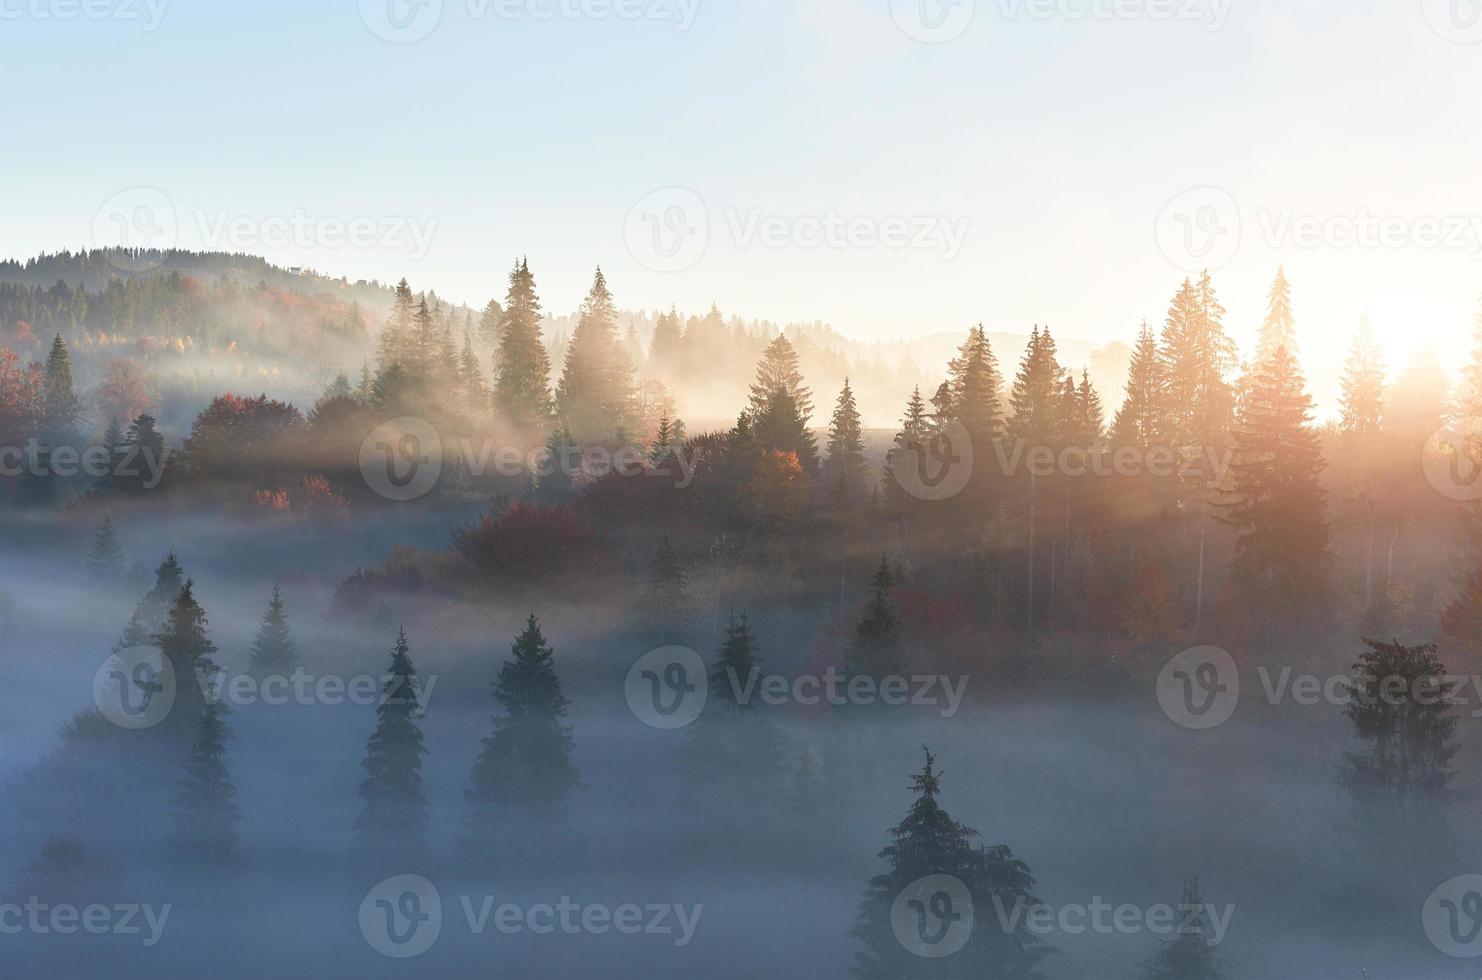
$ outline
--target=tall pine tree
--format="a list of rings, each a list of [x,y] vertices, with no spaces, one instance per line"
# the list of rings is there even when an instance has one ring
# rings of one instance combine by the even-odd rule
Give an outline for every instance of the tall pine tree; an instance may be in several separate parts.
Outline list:
[[[864,495],[865,463],[861,419],[850,383],[846,378],[831,421],[827,446],[828,456],[825,466],[825,490],[838,508],[846,510],[860,503]]]
[[[252,648],[250,663],[252,672],[258,676],[285,675],[293,670],[298,663],[296,646],[288,624],[280,587],[275,584],[270,601]]]
[[[468,831],[491,848],[507,830],[509,819],[528,821],[531,830],[559,815],[571,791],[579,786],[577,768],[572,764],[573,740],[571,727],[564,722],[569,704],[563,693],[554,664],[554,651],[545,640],[536,617],[530,615],[525,628],[512,645],[512,657],[503,663],[492,689],[496,707],[491,734],[486,737],[472,771],[471,787],[466,793]]]
[[[615,305],[600,267],[581,309],[579,320],[566,354],[563,372],[557,392],[557,407],[563,421],[581,444],[613,442],[624,434],[630,437],[639,429],[634,368],[618,335]]]
[[[354,821],[354,848],[363,858],[377,864],[414,860],[426,855],[428,842],[428,803],[422,788],[422,757],[427,753],[418,721],[422,713],[415,674],[405,630],[400,631],[377,709],[377,725],[369,739],[363,763],[365,774],[359,793],[361,808]]]
[[[522,259],[510,274],[509,287],[502,317],[497,330],[494,397],[496,407],[503,416],[527,432],[540,433],[548,426],[552,411],[550,388],[550,360],[541,338],[542,308],[527,261]]]

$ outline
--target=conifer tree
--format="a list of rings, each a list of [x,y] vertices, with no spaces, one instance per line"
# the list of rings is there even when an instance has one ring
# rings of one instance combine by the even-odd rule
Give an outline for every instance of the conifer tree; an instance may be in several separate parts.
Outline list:
[[[325,389],[321,396],[320,401],[336,398],[345,398],[352,397],[353,391],[346,373],[339,373],[335,378]]]
[[[1279,268],[1268,297],[1268,311],[1258,333],[1255,363],[1257,368],[1272,357],[1278,349],[1284,348],[1295,358],[1299,351],[1297,344],[1291,289],[1283,268]]]
[[[752,629],[747,615],[743,613],[739,618],[734,615],[730,617],[722,647],[709,675],[710,695],[714,703],[727,711],[738,712],[754,710],[754,704],[738,697],[739,693],[752,689],[752,681],[759,670],[761,661],[755,650]]]
[[[422,714],[414,664],[410,657],[405,630],[400,631],[377,709],[377,726],[368,741],[363,766],[366,774],[359,791],[361,808],[354,821],[354,847],[359,854],[379,862],[420,858],[427,852],[428,804],[422,789],[422,757],[427,753],[418,721]]]
[[[504,312],[497,300],[491,299],[482,312],[478,324],[478,331],[481,342],[486,348],[497,350],[501,343],[501,327],[504,317]],[[521,267],[517,263],[516,270]]]
[[[124,551],[116,533],[110,514],[105,514],[103,522],[94,539],[87,562],[90,578],[96,582],[118,583],[124,578],[127,570]]]
[[[477,355],[474,350],[471,335],[465,331],[462,350],[458,362],[458,373],[460,389],[464,400],[469,406],[485,406],[489,404],[490,390],[485,382]]]
[[[164,632],[168,623],[168,616],[178,597],[185,581],[184,573],[175,554],[171,552],[156,570],[155,584],[143,597],[132,615],[123,635],[113,648],[115,653],[128,648],[153,644],[156,635]]]
[[[1232,576],[1245,595],[1270,616],[1280,609],[1295,613],[1319,605],[1326,589],[1329,563],[1326,495],[1318,480],[1326,464],[1322,458],[1318,434],[1311,427],[1312,401],[1305,391],[1302,375],[1290,353],[1279,348],[1261,369],[1238,423],[1232,471],[1235,485],[1223,518],[1238,534]]]
[[[883,484],[887,500],[896,508],[904,501],[904,489],[897,477],[896,466],[910,466],[913,459],[919,459],[934,424],[917,385],[908,402],[900,431],[895,437],[892,449],[887,452],[883,476]]]
[[[1013,415],[1008,426],[1010,437],[1023,440],[1030,446],[1054,446],[1063,427],[1061,406],[1063,389],[1062,370],[1056,358],[1056,346],[1047,326],[1043,331],[1036,324],[1012,387],[1011,400]]]
[[[497,331],[497,350],[495,358],[495,405],[503,416],[527,432],[542,432],[549,424],[552,408],[550,389],[550,360],[541,338],[542,308],[527,260],[520,260],[509,275],[509,286],[502,316]]]
[[[758,445],[768,451],[795,454],[804,470],[810,474],[816,471],[818,464],[816,440],[807,426],[807,419],[799,408],[792,391],[785,387],[779,387],[759,415],[753,417],[754,434]]]
[[[1464,581],[1459,593],[1442,613],[1441,623],[1449,649],[1453,649],[1473,658],[1482,659],[1482,565],[1474,565],[1474,570]]]
[[[469,831],[476,835],[499,835],[506,830],[504,818],[548,820],[560,813],[571,791],[579,786],[577,767],[572,764],[573,741],[571,727],[563,722],[569,706],[553,663],[554,652],[545,640],[536,617],[531,614],[525,628],[512,645],[512,658],[504,662],[493,685],[493,697],[497,706],[491,734],[485,738],[471,776],[472,787],[465,793]],[[483,841],[493,846],[494,840],[486,836]]]
[[[640,424],[637,414],[634,368],[618,336],[615,307],[603,273],[599,267],[590,291],[582,306],[578,323],[566,353],[564,368],[557,392],[557,407],[563,421],[581,444],[612,441],[616,432],[636,432]]]
[[[199,716],[184,775],[174,799],[174,818],[172,847],[177,856],[196,865],[218,868],[231,865],[239,859],[239,813],[236,803],[236,789],[226,764],[226,745],[229,735],[225,720],[226,707],[214,699],[205,705]]]
[[[1228,436],[1235,405],[1235,391],[1226,379],[1236,363],[1236,350],[1223,329],[1224,310],[1216,298],[1209,274],[1205,271],[1197,287],[1186,278],[1170,307],[1162,337],[1162,354],[1168,406],[1168,438],[1177,446],[1208,446],[1221,444]]]
[[[42,439],[52,447],[75,444],[82,413],[81,404],[75,391],[69,352],[59,333],[50,348],[44,375],[40,423]]]
[[[220,668],[212,658],[218,648],[209,640],[207,616],[195,598],[193,581],[187,579],[168,611],[163,629],[151,639],[170,666],[174,677],[175,693],[174,703],[166,723],[170,729],[183,739],[193,739],[198,735],[197,728],[211,701],[207,694]]]
[[[360,379],[353,394],[360,403],[370,405],[374,391],[374,380],[368,361],[363,361]]]
[[[828,456],[826,467],[826,490],[840,508],[849,508],[862,501],[864,489],[865,465],[861,420],[850,384],[847,377],[831,421],[827,446]]]
[[[1179,922],[1176,938],[1162,942],[1156,953],[1142,964],[1142,980],[1225,980],[1222,961],[1215,955],[1210,923],[1204,898],[1199,889],[1197,878],[1188,878],[1184,884],[1180,901],[1175,908]]]
[[[660,634],[670,638],[676,634],[679,622],[688,608],[686,575],[675,554],[669,538],[661,537],[656,554],[649,564],[649,578],[643,604],[655,621],[655,625]]]
[[[1352,349],[1345,366],[1342,382],[1340,431],[1366,442],[1379,434],[1385,412],[1385,368],[1383,354],[1374,336],[1371,322],[1366,315],[1361,322],[1355,334]]]
[[[952,420],[960,422],[970,435],[977,451],[985,451],[990,443],[1001,436],[1002,413],[999,392],[1002,382],[996,358],[983,326],[979,325],[970,329],[969,336],[948,366],[948,382],[950,386]]]
[[[1145,450],[1155,447],[1167,432],[1167,384],[1156,338],[1148,324],[1144,320],[1131,361],[1124,402],[1112,425],[1114,444]]]
[[[1338,775],[1354,802],[1359,829],[1371,836],[1414,882],[1418,871],[1430,872],[1438,858],[1446,857],[1450,841],[1446,807],[1454,800],[1452,762],[1458,750],[1453,740],[1458,726],[1456,684],[1432,644],[1413,647],[1364,639],[1367,649],[1354,666],[1353,690],[1345,713],[1364,749],[1347,755]]]
[[[662,313],[657,317],[650,343],[649,362],[652,372],[660,377],[673,378],[683,369],[683,341],[682,326],[676,310],[672,309],[667,315]]]
[[[551,431],[542,457],[541,470],[532,475],[531,497],[538,502],[549,505],[563,504],[573,498],[578,491],[573,461],[576,457],[577,447],[569,429],[563,425]]]
[[[141,414],[130,423],[125,441],[125,457],[131,464],[128,470],[115,471],[114,485],[131,493],[143,493],[152,478],[151,468],[158,468],[162,471],[167,458],[163,435],[157,430],[155,418],[148,414]]]
[[[667,415],[661,415],[655,436],[650,445],[649,452],[649,464],[655,468],[660,467],[667,461],[677,440],[675,427]]]
[[[271,598],[251,651],[250,667],[256,676],[287,675],[298,663],[298,656],[295,643],[287,622],[286,612],[279,585],[275,584]]]
[[[95,484],[96,489],[106,492],[114,487],[116,478],[116,471],[125,458],[125,438],[123,430],[116,417],[110,419],[109,423],[101,437],[100,445],[107,452],[108,464],[107,472],[99,476]]]
[[[404,368],[409,367],[407,360],[415,342],[415,325],[416,303],[407,281],[404,277],[395,288],[392,309],[378,339],[377,350],[377,361],[378,373],[384,372],[394,364],[401,364]]]
[[[813,411],[810,389],[805,386],[799,365],[798,353],[784,334],[779,334],[767,346],[757,366],[756,378],[750,389],[749,411],[753,418],[759,418],[767,413],[777,399],[779,392],[785,392],[790,398],[798,416],[806,427]]]
[[[900,624],[896,606],[889,593],[894,585],[894,576],[886,555],[872,580],[871,595],[856,629],[856,636],[846,655],[846,665],[850,675],[866,675],[878,681],[888,676],[900,675],[906,668],[906,658],[900,634]]]
[[[976,847],[977,831],[951,817],[940,805],[941,773],[935,769],[935,758],[927,749],[924,769],[913,777],[911,789],[917,795],[904,819],[890,831],[891,842],[880,853],[888,868],[869,882],[851,932],[860,945],[851,973],[859,980],[964,980],[1043,980],[1037,964],[1055,951],[1027,927],[1024,913],[1041,903],[1032,893],[1035,881],[1029,869],[1007,846]],[[898,897],[917,881],[941,874],[959,880],[971,902],[972,928],[961,948],[944,956],[924,956],[904,944],[892,915]],[[938,927],[970,912],[950,905],[954,896],[942,893],[947,902],[918,910],[917,932],[923,945],[946,938]],[[929,924],[920,918],[928,913],[940,920]]]

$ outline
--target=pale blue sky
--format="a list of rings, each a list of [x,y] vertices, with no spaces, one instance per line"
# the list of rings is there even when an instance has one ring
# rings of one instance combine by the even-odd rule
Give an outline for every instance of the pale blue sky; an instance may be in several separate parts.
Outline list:
[[[170,0],[157,30],[145,31],[145,0],[106,0],[141,18],[57,20],[68,0],[0,0],[0,76],[9,94],[0,162],[0,253],[13,257],[92,243],[95,212],[118,193],[143,184],[164,191],[177,214],[180,244],[195,248],[220,218],[248,218],[249,242],[266,216],[390,222],[386,247],[349,248],[269,242],[253,248],[274,260],[357,277],[399,278],[475,304],[500,294],[512,256],[526,252],[551,310],[573,309],[600,261],[622,305],[722,310],[783,321],[822,319],[863,340],[957,330],[980,320],[1005,331],[1047,321],[1069,336],[1130,340],[1141,317],[1158,322],[1183,272],[1159,246],[1160,212],[1186,188],[1211,185],[1230,195],[1244,224],[1239,248],[1216,275],[1237,339],[1251,335],[1279,261],[1292,277],[1308,365],[1321,373],[1342,357],[1347,332],[1366,309],[1397,356],[1423,335],[1444,346],[1463,343],[1482,285],[1482,231],[1455,247],[1305,247],[1262,230],[1282,216],[1345,220],[1360,214],[1482,222],[1482,43],[1454,43],[1482,31],[1433,23],[1454,2],[1464,18],[1474,0],[1218,0],[1227,15],[1217,31],[1215,0],[1121,0],[1126,11],[1172,2],[1198,19],[1031,17],[1029,0],[976,0],[971,26],[947,44],[912,41],[897,21],[914,0],[701,0],[688,31],[667,20],[471,15],[468,0],[446,0],[438,27],[416,43],[386,43],[365,26],[357,2]],[[890,218],[967,228],[960,252],[853,244],[815,248],[737,239],[750,220],[789,222],[831,212],[876,226]],[[682,272],[654,271],[628,245],[624,222],[637,201],[664,187],[684,187],[704,201],[710,229],[705,253]],[[393,232],[400,217],[435,227],[424,256]],[[1092,0],[1059,0],[1062,11],[1084,10]]]

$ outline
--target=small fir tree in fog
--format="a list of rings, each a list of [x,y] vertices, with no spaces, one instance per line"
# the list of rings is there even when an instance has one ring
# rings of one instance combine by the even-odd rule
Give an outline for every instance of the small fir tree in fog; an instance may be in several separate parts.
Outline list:
[[[878,680],[901,673],[905,669],[906,659],[901,637],[899,616],[890,592],[894,585],[894,575],[887,555],[872,579],[871,596],[856,629],[856,636],[846,655],[847,667],[850,675],[866,675]]]
[[[1203,897],[1199,890],[1197,878],[1190,878],[1184,884],[1180,902],[1175,907],[1179,924],[1176,938],[1162,942],[1156,953],[1142,964],[1141,980],[1226,980],[1222,962],[1215,954],[1212,942],[1212,928]]]
[[[922,771],[913,777],[911,787],[916,796],[905,818],[890,831],[891,842],[879,853],[888,869],[870,880],[850,933],[860,944],[851,973],[860,980],[1043,980],[1036,965],[1055,950],[1028,929],[1024,917],[1041,902],[1031,893],[1035,883],[1027,865],[1015,858],[1008,846],[976,847],[977,831],[953,819],[940,805],[941,773],[934,768],[935,758],[928,749]],[[891,916],[898,896],[913,883],[936,874],[954,877],[964,886],[971,900],[973,920],[970,936],[960,950],[941,957],[924,957],[904,946]],[[933,914],[963,915],[968,909],[935,909]]]
[[[1364,750],[1347,754],[1339,776],[1355,803],[1359,827],[1374,835],[1414,873],[1418,862],[1425,864],[1444,855],[1449,839],[1447,808],[1454,798],[1452,761],[1458,750],[1453,740],[1458,725],[1456,687],[1434,645],[1410,646],[1364,639],[1368,648],[1353,667],[1352,697],[1345,712]]]
[[[82,407],[75,390],[69,352],[59,333],[54,339],[47,359],[42,390],[41,433],[44,441],[53,447],[75,444],[82,415]]]
[[[172,847],[177,856],[196,864],[211,866],[229,865],[239,858],[239,813],[236,803],[236,790],[226,764],[226,745],[229,735],[225,720],[226,709],[218,700],[206,704],[200,713],[184,776],[174,800]]]
[[[49,905],[71,904],[79,906],[116,901],[121,887],[121,880],[116,867],[109,861],[91,852],[80,839],[68,834],[57,834],[48,838],[37,855],[26,866],[11,891],[11,900],[22,902],[35,898]]]
[[[577,459],[577,448],[570,429],[563,425],[553,430],[547,441],[540,470],[531,475],[530,495],[536,502],[548,505],[565,504],[577,495],[578,488],[574,466]]]
[[[110,515],[105,515],[103,522],[94,539],[87,562],[90,577],[94,582],[105,583],[117,583],[125,577],[127,570],[125,553],[119,540]]]
[[[1124,401],[1112,424],[1112,437],[1115,445],[1148,450],[1165,437],[1168,426],[1167,414],[1167,383],[1156,337],[1144,320],[1131,360]]]
[[[666,637],[675,634],[688,607],[687,581],[685,573],[675,553],[669,537],[661,537],[655,557],[649,562],[649,577],[644,599],[644,606],[653,619],[657,630]]]
[[[174,676],[175,699],[166,724],[184,738],[194,739],[197,735],[196,728],[208,706],[207,686],[220,669],[212,658],[218,649],[210,640],[207,632],[208,622],[205,612],[195,598],[193,581],[187,580],[181,588],[166,618],[163,630],[153,638],[153,642],[170,666]]]
[[[536,283],[526,260],[522,259],[511,272],[506,302],[493,339],[486,335],[486,342],[497,342],[494,364],[494,398],[497,409],[515,425],[529,432],[540,432],[548,425],[553,410],[550,383],[551,362],[541,337],[542,307],[536,291]]]
[[[286,612],[279,585],[275,584],[271,599],[256,637],[251,653],[251,670],[258,676],[288,673],[298,664],[298,657],[295,642],[287,622]]]
[[[850,383],[846,378],[831,421],[827,446],[828,457],[825,469],[825,490],[840,508],[849,508],[862,502],[866,468],[862,435],[861,419]]]
[[[531,615],[523,632],[513,641],[511,658],[504,662],[492,687],[496,707],[491,734],[486,737],[472,772],[472,786],[465,794],[470,832],[482,843],[493,844],[489,836],[505,831],[505,817],[548,819],[559,815],[571,791],[579,785],[577,768],[572,764],[573,740],[571,727],[563,722],[569,706],[554,665],[554,651],[546,642],[536,617]]]
[[[377,726],[368,741],[363,766],[366,774],[359,791],[361,808],[354,821],[354,849],[362,856],[373,861],[422,857],[427,852],[428,804],[422,788],[422,765],[426,749],[418,721],[422,713],[416,683],[417,674],[410,656],[405,630],[400,631],[377,709]]]
[[[753,691],[753,679],[760,669],[760,660],[755,650],[752,629],[747,615],[743,613],[739,618],[731,616],[721,649],[709,675],[709,690],[714,703],[730,711],[748,711],[755,707],[750,701],[742,701],[739,696],[742,692]]]

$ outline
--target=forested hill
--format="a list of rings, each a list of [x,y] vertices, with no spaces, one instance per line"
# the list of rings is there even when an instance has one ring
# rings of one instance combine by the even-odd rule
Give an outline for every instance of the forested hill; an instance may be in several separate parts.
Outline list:
[[[173,273],[206,281],[230,280],[249,285],[263,283],[271,287],[299,292],[338,286],[352,293],[352,298],[364,305],[390,308],[392,285],[363,280],[353,283],[321,277],[308,270],[281,268],[258,256],[240,253],[202,252],[174,249],[165,251],[112,248],[100,250],[46,254],[20,261],[13,259],[0,260],[0,283],[30,286],[51,287],[61,282],[72,288],[101,293],[115,279],[145,278]]]

